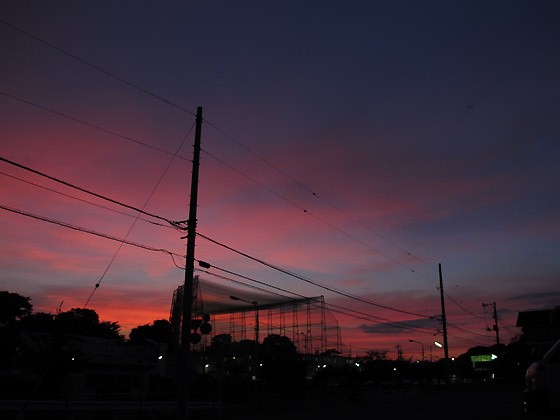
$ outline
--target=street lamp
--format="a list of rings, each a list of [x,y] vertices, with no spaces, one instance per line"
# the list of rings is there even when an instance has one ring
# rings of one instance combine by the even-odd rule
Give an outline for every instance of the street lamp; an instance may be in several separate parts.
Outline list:
[[[229,295],[231,296],[228,297],[233,300],[240,301],[242,301],[253,305],[255,309],[255,340],[258,344],[259,340],[259,317],[258,302],[256,301],[250,301],[234,296]]]
[[[434,345],[439,348],[443,348],[443,345],[440,343],[436,341],[434,341]],[[433,345],[430,345],[430,362],[432,362],[433,361],[432,356],[432,351]]]
[[[421,344],[422,359],[423,363],[425,359],[424,352],[424,346],[422,342],[416,340],[410,339],[409,338],[409,342],[411,342]]]

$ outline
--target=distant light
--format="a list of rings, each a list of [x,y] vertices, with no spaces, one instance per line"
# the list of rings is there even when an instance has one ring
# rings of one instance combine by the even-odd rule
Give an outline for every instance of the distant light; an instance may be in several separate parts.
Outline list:
[[[442,348],[443,346],[442,344],[436,341],[434,343],[437,347]]]
[[[261,363],[258,365],[261,367],[264,365]]]
[[[355,366],[358,367],[360,366],[360,363],[356,362],[355,361]]]
[[[159,355],[158,358],[158,360],[162,360],[163,359],[163,355]]]
[[[491,360],[494,360],[498,358],[498,356],[494,354],[491,354]]]
[[[398,371],[397,370],[396,366],[395,368],[393,368],[394,371]]]
[[[323,368],[326,368],[328,366],[325,364],[324,363]]]
[[[456,359],[453,357],[450,359],[453,361]]]
[[[211,365],[207,364],[206,363],[205,368],[207,368]]]
[[[70,359],[73,361],[76,359],[73,357]]]

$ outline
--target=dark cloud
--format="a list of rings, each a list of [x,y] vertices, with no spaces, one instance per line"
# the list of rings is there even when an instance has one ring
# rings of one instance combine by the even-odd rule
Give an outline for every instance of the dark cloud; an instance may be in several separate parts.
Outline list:
[[[359,329],[366,334],[408,334],[413,328],[433,329],[434,333],[437,331],[437,321],[431,318],[425,318],[421,319],[417,319],[395,322],[382,323],[376,324],[364,324],[360,325]]]
[[[560,291],[556,291],[552,292],[548,292],[530,293],[519,295],[512,296],[507,299],[513,301],[540,301],[545,300],[549,301],[554,300],[558,301],[560,304]]]

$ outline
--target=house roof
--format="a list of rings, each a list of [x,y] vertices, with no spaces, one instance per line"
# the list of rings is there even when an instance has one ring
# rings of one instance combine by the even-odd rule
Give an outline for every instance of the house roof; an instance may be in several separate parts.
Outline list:
[[[538,311],[533,311],[519,312],[517,319],[516,326],[521,328],[530,327],[550,327],[550,318],[551,310],[536,310]]]

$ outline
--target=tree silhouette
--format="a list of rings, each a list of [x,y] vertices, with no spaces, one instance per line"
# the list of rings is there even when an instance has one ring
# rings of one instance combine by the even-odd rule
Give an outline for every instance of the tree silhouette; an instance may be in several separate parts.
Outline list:
[[[371,350],[367,351],[365,359],[367,361],[374,361],[387,360],[387,357],[388,349],[373,349],[375,350]]]
[[[271,334],[264,339],[261,346],[261,353],[263,356],[270,357],[276,360],[290,360],[294,359],[297,353],[297,348],[293,343],[288,337],[275,334]]]
[[[31,297],[25,297],[19,294],[6,291],[0,291],[0,327],[6,327],[15,322],[20,320],[23,317],[32,313],[33,305],[29,302]]]
[[[53,328],[55,320],[55,316],[54,315],[42,312],[36,312],[28,315],[22,318],[18,324],[18,330],[23,331],[50,332]]]
[[[297,348],[288,337],[274,334],[265,337],[260,347],[260,359],[262,363],[261,371],[263,379],[268,386],[286,390],[295,390],[302,381],[305,373],[304,364],[298,359]]]
[[[173,340],[173,335],[171,325],[168,321],[164,319],[154,320],[152,324],[147,324],[138,326],[132,329],[129,335],[129,341],[135,344],[139,344],[146,339],[155,341],[159,343],[164,343],[171,344]]]
[[[215,336],[211,338],[211,341],[209,350],[216,352],[220,354],[225,354],[231,352],[232,342],[232,337],[230,334],[222,333]]]
[[[29,297],[25,297],[19,294],[6,291],[0,291],[0,367],[10,363],[10,360],[17,350],[19,346],[18,338],[20,329],[19,325],[21,321],[32,312],[32,305]]]
[[[116,322],[108,321],[100,322],[99,317],[95,310],[82,308],[74,308],[69,311],[63,312],[59,314],[55,317],[54,325],[55,331],[59,333],[94,337],[119,340],[123,342],[124,338],[120,333],[120,325]]]

